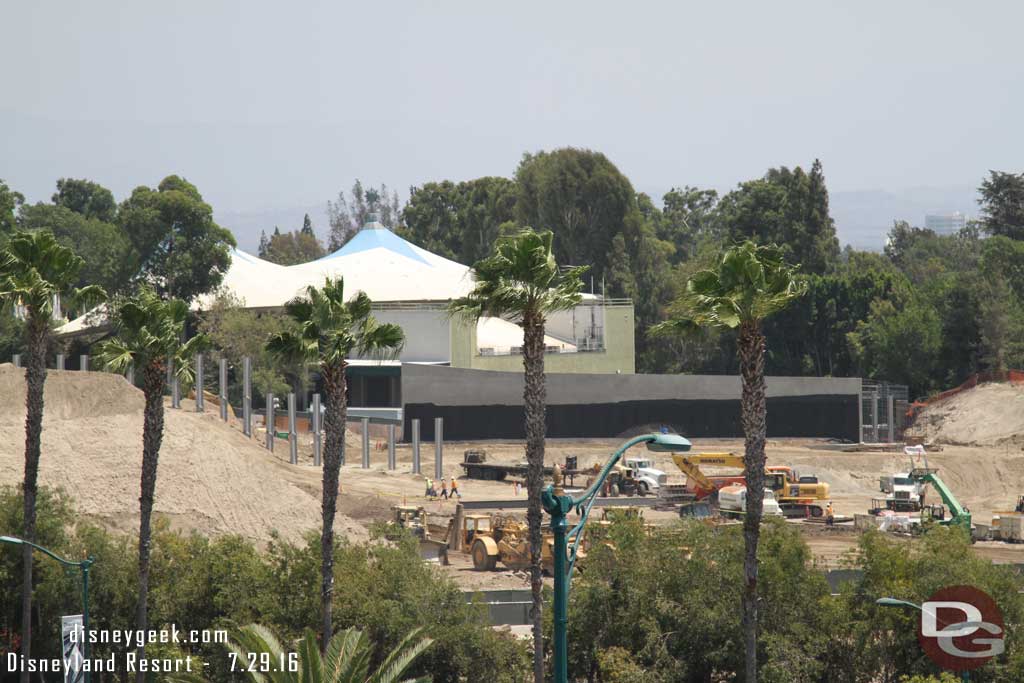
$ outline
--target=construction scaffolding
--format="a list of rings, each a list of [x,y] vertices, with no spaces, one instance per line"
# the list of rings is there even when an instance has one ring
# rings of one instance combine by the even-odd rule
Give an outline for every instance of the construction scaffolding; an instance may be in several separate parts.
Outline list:
[[[860,427],[861,441],[867,443],[895,443],[903,441],[905,431],[908,426],[907,412],[909,407],[909,397],[908,386],[881,381],[862,379],[860,407]]]

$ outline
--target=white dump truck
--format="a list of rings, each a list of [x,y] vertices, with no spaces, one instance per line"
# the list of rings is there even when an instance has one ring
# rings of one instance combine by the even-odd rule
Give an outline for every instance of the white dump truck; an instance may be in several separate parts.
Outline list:
[[[746,511],[747,486],[739,484],[734,484],[718,489],[718,502],[720,513],[724,516],[733,517],[743,515]],[[765,489],[763,504],[763,516],[783,516],[783,512],[770,489]]]

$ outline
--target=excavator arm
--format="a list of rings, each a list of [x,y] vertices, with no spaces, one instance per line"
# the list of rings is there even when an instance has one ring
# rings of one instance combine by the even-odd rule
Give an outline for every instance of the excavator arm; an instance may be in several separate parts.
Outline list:
[[[691,488],[695,485],[700,489],[709,492],[715,491],[715,487],[709,478],[702,473],[698,466],[690,461],[686,456],[679,454],[673,454],[672,458],[677,467],[686,475]]]

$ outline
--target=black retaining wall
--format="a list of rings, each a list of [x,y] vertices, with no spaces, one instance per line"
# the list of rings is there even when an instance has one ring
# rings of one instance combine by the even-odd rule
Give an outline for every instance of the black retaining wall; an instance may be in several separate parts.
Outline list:
[[[705,438],[743,437],[740,416],[740,400],[680,399],[634,400],[610,403],[562,404],[547,405],[547,436],[552,438],[599,437],[618,437],[641,426],[665,424],[686,437]],[[811,437],[859,440],[858,396],[839,394],[768,397],[768,437]],[[404,405],[404,435],[407,440],[411,434],[411,419],[419,418],[421,441],[434,439],[434,418],[443,417],[444,440],[525,439],[523,405],[437,405],[429,403],[413,403]]]

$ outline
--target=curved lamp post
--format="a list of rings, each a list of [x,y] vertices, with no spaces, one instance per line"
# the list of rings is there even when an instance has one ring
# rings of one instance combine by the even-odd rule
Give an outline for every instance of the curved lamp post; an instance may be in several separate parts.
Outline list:
[[[9,536],[0,536],[0,543],[22,546],[26,545],[45,554],[60,563],[66,566],[79,568],[82,576],[83,630],[88,635],[89,619],[88,582],[89,571],[95,560],[92,556],[82,561],[74,561],[68,560],[54,553],[48,549],[26,540]],[[89,654],[89,647],[88,636],[83,641],[83,657],[88,660]],[[90,683],[90,673],[87,669],[84,673],[84,683]]]
[[[912,608],[924,613],[926,613],[922,606],[916,604],[908,601],[887,597],[876,599],[876,604],[884,607],[905,608]],[[970,679],[968,671],[963,671],[961,674],[961,680],[968,683]]]
[[[555,467],[553,485],[547,487],[542,494],[543,507],[550,514],[554,546],[553,664],[554,668],[554,683],[567,683],[567,607],[571,575],[574,568],[583,534],[583,528],[587,522],[596,497],[613,468],[628,449],[643,442],[651,452],[683,452],[691,450],[691,443],[685,438],[676,434],[657,433],[639,436],[627,441],[612,455],[590,487],[577,497],[564,494],[560,468]],[[574,508],[581,518],[570,531],[566,517]],[[572,548],[568,547],[568,538],[573,538]]]

